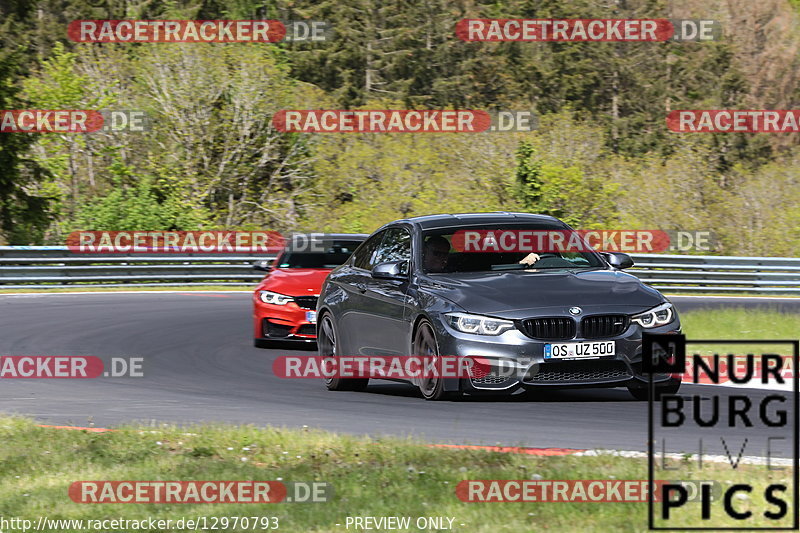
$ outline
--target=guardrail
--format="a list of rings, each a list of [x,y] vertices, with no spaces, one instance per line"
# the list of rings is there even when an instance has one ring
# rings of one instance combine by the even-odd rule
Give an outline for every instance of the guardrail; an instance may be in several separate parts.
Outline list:
[[[800,294],[800,258],[774,257],[700,256],[685,255],[632,254],[635,264],[628,272],[635,275],[651,286],[669,292],[706,293]]]
[[[118,287],[128,285],[166,286],[211,285],[251,286],[263,278],[263,274],[252,270],[252,261],[275,258],[269,255],[229,254],[76,254],[61,246],[30,246],[26,247],[0,247],[0,289],[24,288],[105,287]],[[673,293],[705,293],[800,294],[800,258],[630,254],[636,265],[627,271],[658,289]]]
[[[0,289],[25,288],[61,288],[82,286],[89,287],[117,287],[134,284],[152,286],[219,285],[252,286],[263,278],[265,274],[253,270],[252,264],[254,260],[273,259],[274,255],[252,255],[248,253],[226,254],[220,253],[116,254],[87,254],[75,253],[62,246],[27,246],[23,247],[0,247]]]

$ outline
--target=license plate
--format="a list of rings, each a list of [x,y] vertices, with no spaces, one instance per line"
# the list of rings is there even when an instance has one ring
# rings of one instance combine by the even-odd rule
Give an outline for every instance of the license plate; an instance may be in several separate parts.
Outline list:
[[[570,343],[550,344],[545,344],[544,349],[544,360],[559,359],[592,358],[611,356],[615,355],[615,341],[605,341],[601,342]]]
[[[306,311],[306,321],[312,323],[316,323],[316,311]]]

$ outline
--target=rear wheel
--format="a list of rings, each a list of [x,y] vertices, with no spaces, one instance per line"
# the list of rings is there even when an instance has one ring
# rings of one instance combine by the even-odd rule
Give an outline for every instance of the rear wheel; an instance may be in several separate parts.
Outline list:
[[[319,320],[317,345],[318,343],[318,354],[322,357],[338,357],[336,343],[336,333],[332,318],[329,313],[325,313]],[[337,391],[363,391],[368,384],[369,378],[343,378],[333,377],[329,378],[325,377],[325,383],[328,390]]]
[[[418,326],[414,336],[412,354],[423,357],[430,357],[439,358],[439,353],[438,347],[431,324],[427,320],[423,320]],[[419,387],[422,394],[425,399],[431,401],[436,401],[452,399],[456,399],[460,396],[460,392],[456,391],[444,391],[444,379],[440,377],[423,377]]]
[[[681,380],[676,378],[672,378],[665,384],[660,384],[655,387],[654,396],[654,400],[659,400],[662,395],[669,394],[675,394],[679,391],[681,384]],[[628,389],[632,396],[636,399],[642,401],[647,401],[649,397],[648,386],[629,386]]]

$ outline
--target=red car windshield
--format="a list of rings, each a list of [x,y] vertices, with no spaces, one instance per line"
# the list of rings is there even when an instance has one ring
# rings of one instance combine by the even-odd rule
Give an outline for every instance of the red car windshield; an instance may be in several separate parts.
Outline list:
[[[352,253],[361,243],[361,241],[336,241],[323,252],[314,252],[286,250],[279,259],[278,268],[295,268],[332,269],[346,262]]]

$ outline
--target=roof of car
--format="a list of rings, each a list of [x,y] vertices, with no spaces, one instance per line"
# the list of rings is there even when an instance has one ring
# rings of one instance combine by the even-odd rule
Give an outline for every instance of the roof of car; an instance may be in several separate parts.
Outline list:
[[[406,222],[411,223],[425,229],[467,225],[473,224],[511,223],[518,222],[531,222],[535,221],[544,222],[562,222],[554,217],[546,215],[516,212],[488,212],[486,213],[477,213],[443,214],[420,216],[396,221],[397,222]]]

